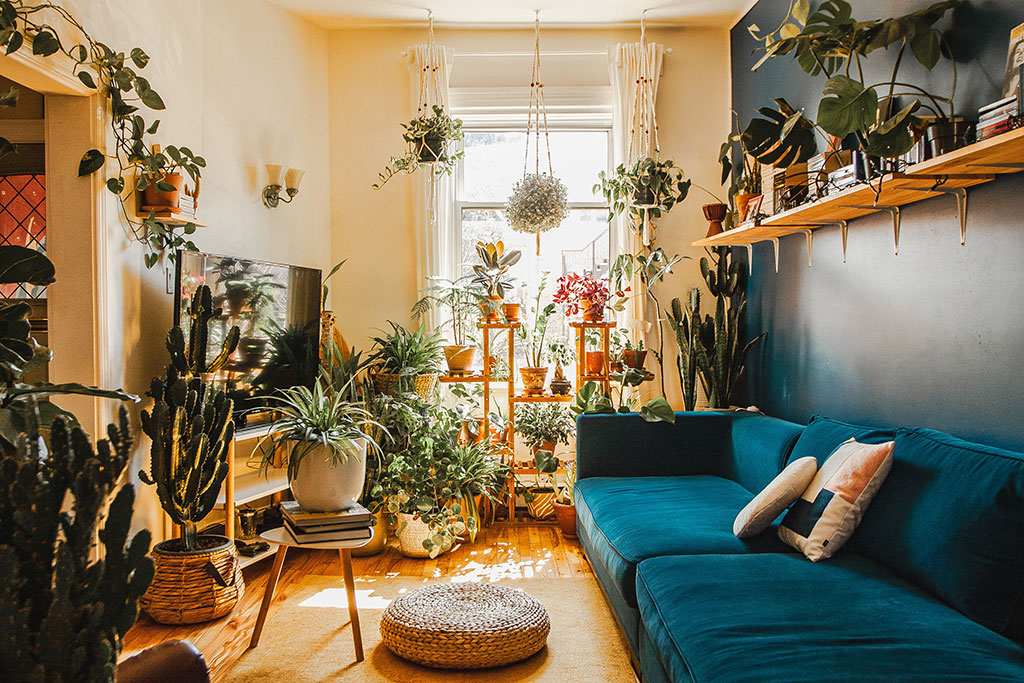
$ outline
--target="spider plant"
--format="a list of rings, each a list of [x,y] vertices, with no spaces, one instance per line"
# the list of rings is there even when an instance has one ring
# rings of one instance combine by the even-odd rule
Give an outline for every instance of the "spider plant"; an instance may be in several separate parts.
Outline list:
[[[375,350],[369,359],[370,365],[378,372],[408,377],[438,372],[441,353],[440,335],[436,332],[428,333],[423,325],[413,331],[389,321],[392,330],[390,334],[372,338]]]

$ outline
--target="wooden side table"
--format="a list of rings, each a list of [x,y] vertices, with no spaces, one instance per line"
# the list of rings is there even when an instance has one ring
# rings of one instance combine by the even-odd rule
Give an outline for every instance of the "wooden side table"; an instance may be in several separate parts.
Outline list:
[[[297,547],[313,549],[338,550],[340,555],[347,598],[350,621],[352,628],[356,661],[362,661],[364,657],[357,609],[353,574],[351,560],[351,549],[365,546],[372,539],[305,544],[298,545],[283,526],[263,532],[260,537],[269,543],[279,545],[276,554],[250,643],[250,648],[257,647],[279,579],[288,547]]]

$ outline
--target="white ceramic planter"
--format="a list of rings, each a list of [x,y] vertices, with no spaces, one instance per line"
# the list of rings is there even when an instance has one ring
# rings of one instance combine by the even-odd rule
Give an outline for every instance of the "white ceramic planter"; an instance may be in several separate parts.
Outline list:
[[[296,475],[290,482],[291,490],[295,499],[303,509],[314,512],[342,510],[353,506],[358,500],[364,486],[366,462],[366,444],[363,439],[352,441],[346,462],[335,464],[331,450],[323,446],[316,446],[302,457]]]
[[[402,529],[397,535],[400,552],[405,556],[418,558],[429,557],[429,551],[423,547],[423,541],[433,536],[429,526],[420,519],[411,514],[401,513],[398,516],[398,524],[396,528]]]

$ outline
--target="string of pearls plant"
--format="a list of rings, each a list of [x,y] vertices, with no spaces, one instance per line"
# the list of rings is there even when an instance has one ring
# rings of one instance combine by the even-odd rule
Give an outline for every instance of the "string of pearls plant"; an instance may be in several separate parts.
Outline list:
[[[506,218],[513,229],[519,232],[537,234],[556,228],[569,216],[568,193],[567,189],[560,179],[547,173],[526,175],[516,183],[506,205]]]

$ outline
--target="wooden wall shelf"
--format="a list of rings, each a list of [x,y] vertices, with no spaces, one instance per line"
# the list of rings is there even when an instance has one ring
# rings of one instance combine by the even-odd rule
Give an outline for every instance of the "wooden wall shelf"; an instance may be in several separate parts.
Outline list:
[[[935,197],[950,195],[956,196],[959,211],[961,243],[966,239],[967,188],[989,182],[999,176],[1024,171],[1024,128],[1020,128],[909,167],[905,172],[887,175],[882,180],[882,191],[877,200],[873,189],[865,185],[859,185],[767,218],[758,225],[749,224],[691,243],[695,247],[750,246],[755,243],[768,240],[776,240],[790,234],[803,233],[807,235],[809,255],[811,244],[811,231],[821,227],[839,226],[842,230],[845,259],[847,221],[880,212],[887,212],[892,216],[895,247],[898,253],[900,219],[899,208],[914,203]]]
[[[183,214],[179,214],[156,212],[154,216],[154,220],[167,226],[176,227],[184,226],[189,223],[194,224],[197,228],[208,227],[206,224],[193,217],[190,217]],[[149,212],[141,213],[136,212],[135,217],[143,221],[149,217]]]

